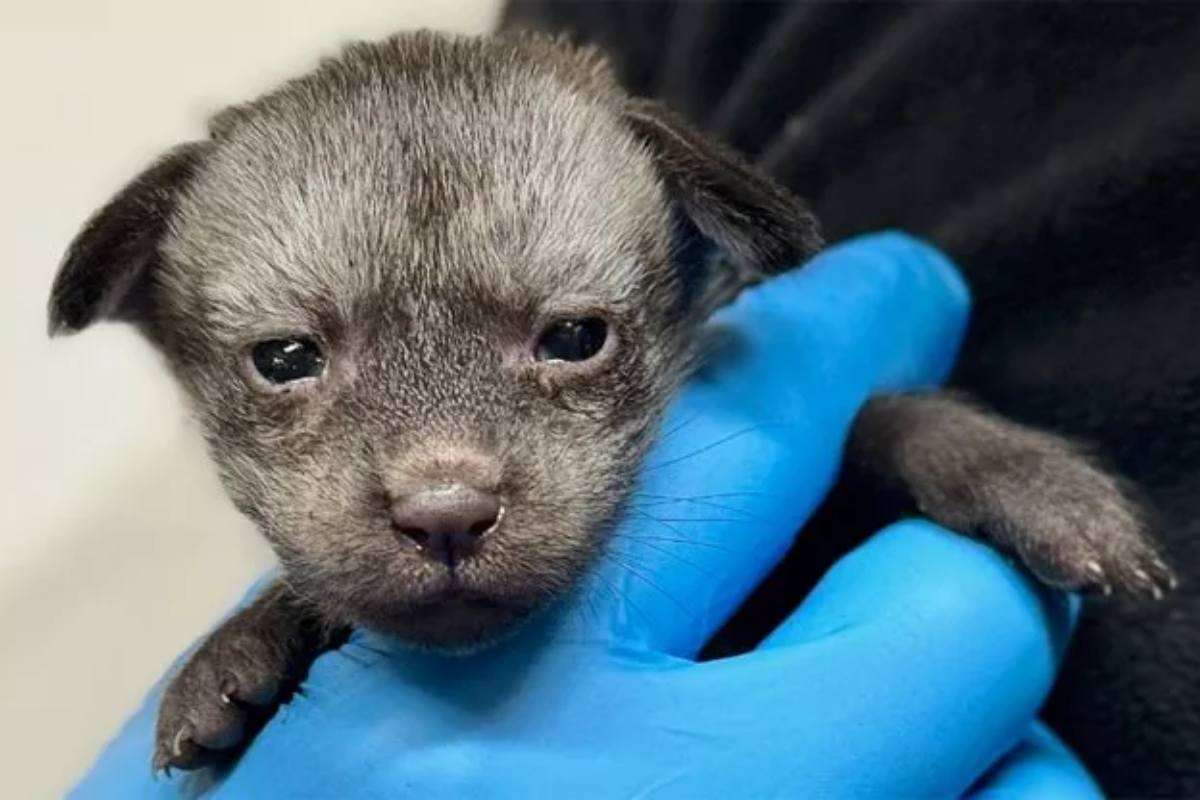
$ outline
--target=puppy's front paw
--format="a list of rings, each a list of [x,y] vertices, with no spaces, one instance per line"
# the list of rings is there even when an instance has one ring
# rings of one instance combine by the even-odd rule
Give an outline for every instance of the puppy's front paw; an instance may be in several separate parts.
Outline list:
[[[1116,479],[1093,464],[1081,450],[1067,440],[1008,421],[979,409],[955,395],[940,393],[879,395],[865,406],[855,423],[850,442],[851,463],[886,487],[903,489],[920,511],[946,527],[982,537],[1018,557],[1041,581],[1060,588],[1123,592],[1158,597],[1175,586],[1175,579],[1148,532],[1144,514]]]
[[[1066,444],[1050,437],[1030,435],[1023,444],[1018,436],[1009,440],[1008,447],[973,465],[968,483],[952,494],[925,499],[933,516],[963,521],[985,537],[1015,553],[1034,574],[1045,583],[1065,589],[1098,591],[1107,594],[1114,591],[1159,598],[1177,582],[1151,537],[1142,512],[1113,477],[1095,467]]]
[[[172,679],[162,698],[157,719],[153,767],[156,772],[173,768],[188,770],[229,759],[273,709],[288,675],[288,650],[261,630],[235,619],[212,634]]]

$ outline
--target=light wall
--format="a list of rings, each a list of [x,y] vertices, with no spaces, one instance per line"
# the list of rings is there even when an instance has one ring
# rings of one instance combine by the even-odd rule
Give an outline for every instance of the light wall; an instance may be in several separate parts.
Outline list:
[[[419,27],[479,33],[492,27],[499,11],[499,0],[424,3],[420,0],[206,0],[201,4],[150,0],[10,0],[0,7],[0,458],[0,748],[4,797],[35,798],[59,795],[80,774],[176,653],[201,633],[271,560],[250,526],[226,501],[174,390],[151,350],[127,329],[103,324],[78,337],[49,341],[45,334],[45,297],[61,252],[84,218],[154,155],[177,141],[202,135],[205,115],[305,70],[345,41]]]

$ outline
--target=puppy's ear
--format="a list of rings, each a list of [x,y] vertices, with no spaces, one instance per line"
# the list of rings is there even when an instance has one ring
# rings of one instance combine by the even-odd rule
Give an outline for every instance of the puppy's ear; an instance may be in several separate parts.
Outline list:
[[[743,288],[778,272],[800,265],[823,246],[818,222],[803,202],[777,183],[760,174],[729,149],[697,131],[657,102],[636,98],[627,105],[625,119],[637,137],[650,149],[674,206],[677,225],[677,256],[685,270],[684,283],[696,311],[705,315],[732,300]]]
[[[175,147],[132,180],[86,222],[65,253],[52,287],[48,310],[50,335],[79,331],[96,320],[107,318],[137,321],[145,311],[144,304],[149,276],[158,257],[158,247],[180,192],[188,182],[210,146],[209,142],[192,142]]]

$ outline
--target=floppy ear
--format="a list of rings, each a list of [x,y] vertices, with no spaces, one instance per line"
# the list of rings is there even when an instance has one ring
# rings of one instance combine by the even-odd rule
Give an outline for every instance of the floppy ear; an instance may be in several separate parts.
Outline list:
[[[678,223],[677,248],[687,270],[683,281],[700,314],[707,314],[732,300],[743,288],[774,274],[800,265],[819,250],[823,244],[817,221],[803,202],[777,183],[755,171],[733,151],[690,127],[678,116],[653,100],[634,99],[627,106],[625,117],[636,136],[650,149],[674,206]]]
[[[149,275],[158,256],[158,245],[180,192],[194,173],[210,143],[193,142],[178,146],[160,158],[130,182],[88,220],[66,251],[53,284],[49,304],[49,330],[51,335],[78,331],[98,319],[109,318],[137,321],[143,316]]]

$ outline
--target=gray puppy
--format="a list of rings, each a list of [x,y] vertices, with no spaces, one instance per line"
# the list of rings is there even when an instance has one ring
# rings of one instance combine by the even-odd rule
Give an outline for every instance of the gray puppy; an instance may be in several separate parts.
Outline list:
[[[696,356],[705,319],[744,287],[805,260],[822,246],[816,222],[801,202],[656,104],[625,95],[598,53],[539,36],[460,38],[420,32],[348,47],[341,57],[265,96],[214,116],[207,139],[180,145],[148,168],[91,218],[69,248],[51,293],[50,330],[69,333],[103,318],[131,321],[156,345],[190,398],[231,497],[271,541],[286,576],[214,633],[172,679],[159,710],[155,766],[191,768],[227,755],[247,738],[257,709],[270,709],[322,649],[336,645],[349,625],[367,626],[448,649],[488,641],[563,591],[592,560],[626,497],[661,413]],[[1053,586],[1159,593],[1174,580],[1116,482],[1059,439],[993,417],[945,394],[876,397],[861,411],[851,437],[849,462],[910,496],[921,511],[949,527],[986,537]]]

